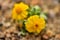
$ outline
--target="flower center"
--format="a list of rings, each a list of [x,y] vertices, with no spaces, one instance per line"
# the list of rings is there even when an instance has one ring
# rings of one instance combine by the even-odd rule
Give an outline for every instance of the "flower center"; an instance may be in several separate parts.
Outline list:
[[[37,23],[35,26],[38,27]]]
[[[17,14],[20,14],[22,11],[22,9],[18,8],[16,10]]]

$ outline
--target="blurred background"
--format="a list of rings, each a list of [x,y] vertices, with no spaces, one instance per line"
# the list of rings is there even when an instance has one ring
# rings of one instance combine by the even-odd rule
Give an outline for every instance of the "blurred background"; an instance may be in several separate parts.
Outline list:
[[[60,40],[60,0],[0,0],[0,40],[16,40],[15,39],[13,36],[12,39],[10,39],[11,37],[10,32],[18,33],[15,27],[12,26],[16,26],[15,23],[12,22],[11,18],[12,8],[13,8],[15,3],[23,2],[29,5],[29,6],[34,5],[32,6],[37,5],[39,5],[41,8],[43,13],[44,11],[46,13],[48,17],[47,22],[47,26],[46,24],[47,28],[46,30],[47,30],[45,34],[43,36],[44,39],[41,40],[45,40]],[[51,35],[53,35],[56,37],[52,37],[53,36]],[[51,37],[53,38],[50,39],[50,37]],[[45,35],[48,34],[48,36]],[[41,39],[36,39],[39,40]],[[18,38],[16,39],[18,40]],[[22,38],[21,40],[23,40]],[[13,30],[12,31],[12,29],[13,29]],[[6,39],[4,39],[4,38],[5,38]],[[25,39],[24,38],[24,40],[25,40]],[[31,39],[30,38],[30,40],[31,40]]]

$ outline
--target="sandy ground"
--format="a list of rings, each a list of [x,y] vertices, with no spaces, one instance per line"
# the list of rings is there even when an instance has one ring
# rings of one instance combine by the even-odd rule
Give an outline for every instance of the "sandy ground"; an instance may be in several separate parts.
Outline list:
[[[49,16],[47,20],[46,30],[45,28],[46,31],[42,31],[41,34],[37,35],[38,36],[34,35],[29,35],[27,32],[26,36],[21,36],[20,33],[16,28],[17,23],[14,23],[12,19],[11,18],[12,9],[15,2],[13,1],[14,2],[6,1],[3,2],[3,0],[1,1],[0,2],[1,7],[0,12],[0,40],[60,40],[60,16],[59,7],[59,3],[57,6],[56,4],[54,8],[52,5],[52,9],[49,9],[43,5],[43,1],[41,4],[41,8],[42,6],[43,11],[47,11],[48,9],[48,14]],[[38,3],[38,1],[36,2],[32,1],[32,3],[30,4],[35,5],[35,3]]]

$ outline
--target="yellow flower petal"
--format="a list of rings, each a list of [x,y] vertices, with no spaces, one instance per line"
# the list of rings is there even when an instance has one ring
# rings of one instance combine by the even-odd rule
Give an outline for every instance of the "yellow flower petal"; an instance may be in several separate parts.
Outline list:
[[[27,17],[28,13],[26,10],[29,8],[28,5],[27,5],[22,2],[21,3],[17,4],[19,3],[15,3],[14,7],[12,11],[12,19],[21,20],[25,19]]]
[[[29,17],[27,21],[25,23],[26,29],[28,32],[32,32],[35,33],[35,32],[40,33],[42,30],[43,29],[45,28],[45,20],[44,19],[39,17],[38,15],[34,15],[34,16]]]

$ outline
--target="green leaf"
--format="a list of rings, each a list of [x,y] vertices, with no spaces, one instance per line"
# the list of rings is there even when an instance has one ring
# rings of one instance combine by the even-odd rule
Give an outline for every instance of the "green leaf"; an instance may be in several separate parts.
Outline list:
[[[43,13],[41,13],[40,16],[41,17],[47,20],[47,16]]]
[[[30,10],[28,11],[29,13],[28,12],[28,17],[35,15],[40,15],[41,12],[41,8],[37,5],[35,6],[30,6]]]

